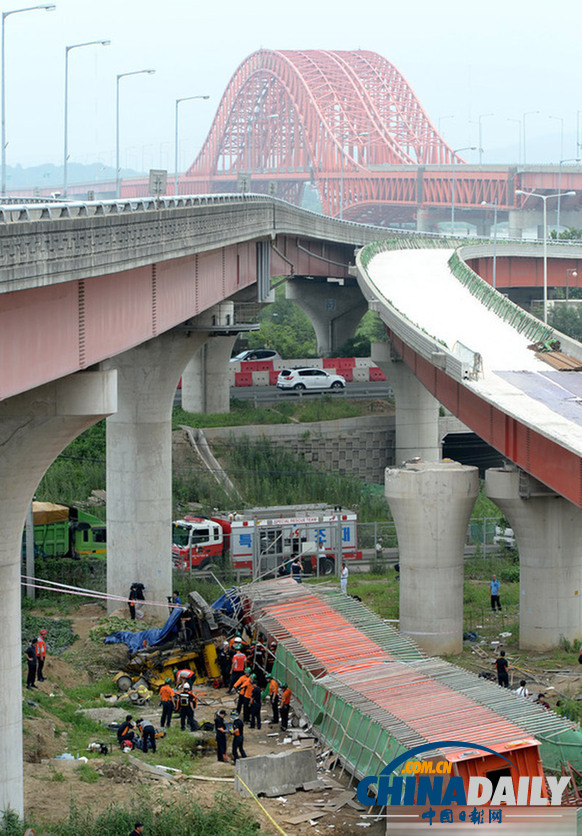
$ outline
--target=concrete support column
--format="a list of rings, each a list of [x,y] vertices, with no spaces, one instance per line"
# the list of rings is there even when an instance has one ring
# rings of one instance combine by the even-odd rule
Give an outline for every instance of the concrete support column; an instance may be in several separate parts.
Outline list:
[[[397,529],[400,558],[400,631],[409,636],[429,654],[449,654],[462,652],[463,622],[463,567],[465,538],[471,512],[478,493],[478,469],[452,462],[410,464],[400,468],[387,468],[385,476],[385,492]]]
[[[230,409],[230,376],[229,361],[237,338],[237,334],[225,336],[221,335],[215,335],[208,339],[188,364],[182,377],[182,407],[187,411],[195,414],[204,413],[210,414],[219,413],[228,413]]]
[[[21,541],[26,513],[41,478],[59,453],[81,432],[116,409],[115,373],[80,372],[0,403],[0,558],[0,683],[0,810],[10,809],[23,816],[23,767],[21,706],[22,656],[20,605]]]
[[[416,215],[416,232],[435,232],[435,216],[428,208],[418,208]]]
[[[547,650],[558,646],[562,636],[569,640],[580,638],[580,627],[582,623],[582,510],[562,497],[555,495],[517,469],[487,469],[486,474],[486,493],[507,517],[516,536],[520,561],[520,647],[525,650]],[[532,491],[531,484],[541,489]]]
[[[118,369],[118,412],[107,421],[107,587],[110,594],[127,595],[132,582],[142,582],[146,588],[146,600],[164,602],[172,589],[171,536],[172,489],[171,444],[171,416],[174,393],[185,366],[207,337],[207,332],[169,332],[105,362],[105,367]],[[168,612],[157,607],[151,611],[163,616]],[[117,609],[113,601],[108,610]]]
[[[363,316],[367,310],[367,304],[359,288],[352,279],[344,279],[340,281],[323,282],[295,277],[285,285],[287,299],[292,299],[307,314],[315,330],[319,355],[330,356],[348,339],[353,336]]]
[[[392,358],[390,343],[373,343],[371,353],[373,362],[383,370],[394,391],[396,412],[396,427],[395,460],[397,464],[419,456],[424,461],[439,461],[441,457],[441,448],[439,436],[439,403],[421,383],[403,362]]]

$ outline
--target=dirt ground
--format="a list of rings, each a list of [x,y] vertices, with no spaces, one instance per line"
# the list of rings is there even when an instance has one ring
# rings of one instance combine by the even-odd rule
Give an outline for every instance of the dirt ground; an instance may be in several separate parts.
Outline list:
[[[58,821],[67,816],[72,801],[83,809],[94,811],[144,795],[162,805],[176,794],[185,795],[200,804],[211,806],[217,792],[234,793],[234,765],[218,763],[212,742],[201,756],[196,757],[194,771],[197,777],[178,775],[171,780],[148,773],[139,764],[156,764],[156,757],[152,753],[131,755],[119,752],[114,734],[107,727],[108,723],[122,719],[129,709],[125,704],[120,707],[90,709],[88,715],[103,722],[102,741],[113,745],[111,754],[97,757],[86,752],[70,753],[89,756],[89,763],[100,775],[95,784],[82,781],[77,761],[55,759],[67,749],[68,734],[66,726],[54,717],[38,718],[25,717],[24,749],[25,753],[24,781],[26,814],[38,825],[45,821]],[[329,786],[276,798],[259,798],[260,804],[284,832],[296,836],[309,833],[332,833],[338,836],[361,832],[376,836],[385,833],[385,825],[362,817],[367,811],[358,806],[354,796],[350,806],[342,795],[349,783],[349,777],[323,768],[318,768],[318,775]],[[245,750],[249,757],[295,748],[284,732],[268,725],[269,711],[264,706],[262,730],[245,729]],[[48,656],[45,668],[46,681],[38,684],[38,688],[55,695],[76,683],[90,682],[90,673],[66,661]],[[73,629],[79,635],[71,654],[75,660],[94,654],[94,645],[87,640],[89,631],[103,612],[98,605],[84,605],[73,618]],[[196,687],[199,703],[196,715],[197,722],[213,721],[214,714],[222,705],[228,712],[235,702],[222,688]],[[243,799],[243,803],[260,823],[261,833],[280,834],[254,799]],[[159,725],[160,711],[156,698],[149,708],[140,709],[142,716]],[[304,815],[304,822],[293,824],[288,820]],[[158,754],[163,752],[164,738],[158,741]],[[34,692],[25,692],[24,700],[34,698]],[[333,810],[339,800],[345,800],[341,809]],[[116,667],[114,654],[111,667]]]

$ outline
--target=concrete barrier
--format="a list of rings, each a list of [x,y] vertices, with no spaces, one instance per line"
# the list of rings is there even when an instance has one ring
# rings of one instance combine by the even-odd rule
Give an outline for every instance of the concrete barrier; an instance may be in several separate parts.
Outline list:
[[[239,777],[256,796],[261,794],[272,797],[294,793],[305,784],[317,780],[317,771],[315,750],[311,748],[241,759],[236,760],[234,788],[242,795],[249,796]]]

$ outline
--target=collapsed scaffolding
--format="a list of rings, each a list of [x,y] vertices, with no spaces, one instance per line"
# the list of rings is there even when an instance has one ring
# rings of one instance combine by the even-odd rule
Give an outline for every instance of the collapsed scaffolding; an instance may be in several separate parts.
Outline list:
[[[249,585],[240,590],[246,620],[260,633],[278,643],[274,675],[289,684],[322,747],[332,751],[343,772],[350,774],[350,785],[368,775],[378,775],[387,762],[417,745],[435,742],[435,750],[423,756],[459,760],[456,753],[438,748],[438,740],[467,740],[485,744],[499,752],[511,749],[513,759],[520,758],[526,774],[537,774],[540,756],[544,768],[558,771],[566,760],[582,768],[582,734],[572,723],[496,685],[440,659],[428,657],[410,641],[360,603],[336,590],[302,586],[289,579]],[[483,771],[495,764],[481,757]],[[460,774],[464,764],[457,763]]]

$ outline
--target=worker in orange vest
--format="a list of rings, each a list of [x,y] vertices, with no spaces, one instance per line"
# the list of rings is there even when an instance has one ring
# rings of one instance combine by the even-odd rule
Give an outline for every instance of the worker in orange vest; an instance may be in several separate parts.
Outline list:
[[[44,681],[43,670],[47,652],[46,640],[47,630],[42,628],[36,642],[37,664],[37,681]]]
[[[268,696],[272,710],[272,720],[269,725],[279,724],[279,685],[276,679],[272,677],[269,683],[268,689],[264,690],[263,697]]]
[[[282,683],[281,686],[282,690],[281,701],[281,707],[280,711],[281,715],[281,728],[284,732],[288,727],[288,718],[290,706],[291,694],[291,690],[286,683]]]
[[[237,690],[239,695],[236,711],[240,716],[242,708],[243,716],[243,722],[249,722],[250,716],[250,705],[254,684],[251,678],[250,669],[247,668],[243,674],[235,683],[235,690]]]
[[[234,684],[244,672],[247,660],[245,655],[239,648],[235,653],[232,659],[231,666],[231,674],[229,683],[228,694],[232,694]]]
[[[167,723],[167,728],[170,729],[174,704],[175,692],[172,686],[172,679],[167,678],[159,690],[159,694],[161,702],[162,712],[160,724],[163,729]]]

